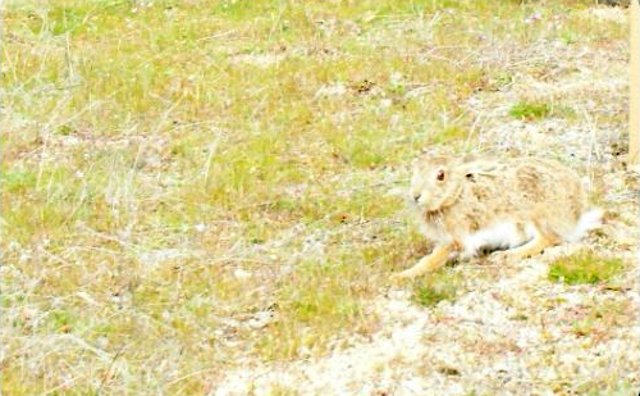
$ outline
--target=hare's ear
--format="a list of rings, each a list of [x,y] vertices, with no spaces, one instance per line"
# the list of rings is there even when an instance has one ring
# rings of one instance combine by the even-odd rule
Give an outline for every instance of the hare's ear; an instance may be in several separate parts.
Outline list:
[[[488,161],[478,160],[466,162],[461,165],[460,170],[464,175],[466,179],[473,180],[480,174],[487,174],[491,172],[496,169],[497,165],[494,163]]]
[[[478,155],[474,154],[467,154],[462,158],[462,162],[465,163],[473,162],[479,160],[480,158]]]

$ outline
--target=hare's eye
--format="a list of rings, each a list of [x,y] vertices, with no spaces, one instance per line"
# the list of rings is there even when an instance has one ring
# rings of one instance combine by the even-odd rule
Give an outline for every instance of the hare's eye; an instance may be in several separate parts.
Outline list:
[[[443,181],[445,177],[445,174],[443,170],[440,170],[437,175],[437,180],[439,181]]]

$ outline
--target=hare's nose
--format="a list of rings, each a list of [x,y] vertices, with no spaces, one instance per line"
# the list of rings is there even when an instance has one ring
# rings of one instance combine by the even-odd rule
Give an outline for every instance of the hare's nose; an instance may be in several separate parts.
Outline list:
[[[413,196],[415,202],[418,202],[421,197],[421,194],[416,194],[418,195],[414,195],[414,198]]]

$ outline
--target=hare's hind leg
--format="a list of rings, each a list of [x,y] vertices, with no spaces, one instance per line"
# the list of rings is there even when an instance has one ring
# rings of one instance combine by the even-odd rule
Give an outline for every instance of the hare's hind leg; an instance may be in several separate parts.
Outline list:
[[[446,264],[449,254],[453,249],[453,245],[448,244],[446,245],[439,245],[435,247],[432,253],[424,257],[416,264],[410,268],[397,274],[392,275],[393,280],[413,278],[426,273],[435,271]]]
[[[557,244],[557,238],[546,233],[541,232],[537,226],[535,229],[534,237],[529,241],[523,245],[516,248],[505,251],[502,252],[502,256],[509,262],[516,262],[539,254],[543,252],[545,248],[552,246]]]

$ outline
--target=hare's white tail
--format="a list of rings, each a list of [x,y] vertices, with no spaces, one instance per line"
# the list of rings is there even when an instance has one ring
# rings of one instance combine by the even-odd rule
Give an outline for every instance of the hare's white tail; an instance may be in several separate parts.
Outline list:
[[[596,208],[597,209],[592,209],[582,214],[575,228],[572,233],[567,236],[567,240],[571,242],[576,242],[580,240],[586,233],[592,230],[599,228],[602,224],[602,220],[604,213],[602,209]]]

